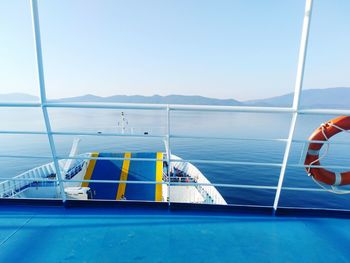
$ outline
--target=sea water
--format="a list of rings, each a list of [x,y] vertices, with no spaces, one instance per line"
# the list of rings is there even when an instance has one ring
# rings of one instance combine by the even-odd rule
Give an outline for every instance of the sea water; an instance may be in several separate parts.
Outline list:
[[[184,159],[189,160],[214,184],[233,184],[235,187],[217,187],[227,202],[233,204],[272,206],[274,199],[280,171],[278,164],[282,163],[292,115],[288,113],[259,113],[170,111],[171,152]],[[89,109],[61,109],[49,108],[50,122],[53,132],[86,132],[94,135],[77,136],[53,135],[58,156],[68,156],[73,139],[77,137],[81,138],[79,153],[95,151],[121,152],[128,151],[165,151],[163,138],[155,138],[151,136],[164,136],[167,131],[166,111],[146,110],[125,110],[126,122],[122,125],[121,110]],[[295,167],[303,164],[306,144],[302,142],[293,142],[280,201],[280,206],[298,207],[337,208],[350,209],[349,200],[350,196],[318,191],[308,191],[293,190],[289,188],[319,188],[306,173],[304,167]],[[0,156],[21,155],[25,156],[34,155],[44,158],[0,158],[0,178],[10,178],[32,168],[52,161],[47,135],[18,135],[0,134]],[[2,108],[0,112],[0,130],[46,132],[41,109],[16,109]],[[331,138],[331,142],[345,142],[331,145],[327,155],[321,162],[326,165],[350,166],[348,161],[350,137],[343,133]],[[310,134],[321,124],[336,116],[314,115],[299,115],[294,140],[307,140]],[[124,135],[145,135],[145,138],[121,136],[98,136],[105,133],[124,133]],[[232,161],[236,164],[207,163],[195,162],[196,160]],[[259,163],[271,163],[276,165],[251,165],[250,162]],[[259,186],[273,187],[268,189],[260,189]],[[252,186],[247,189],[242,185]],[[345,168],[338,171],[348,170]]]

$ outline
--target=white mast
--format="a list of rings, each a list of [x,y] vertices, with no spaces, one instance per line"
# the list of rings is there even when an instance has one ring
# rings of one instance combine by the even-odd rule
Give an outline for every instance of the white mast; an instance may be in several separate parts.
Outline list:
[[[124,112],[121,112],[121,118],[119,122],[118,123],[118,127],[121,127],[121,133],[124,134],[125,134],[126,130],[126,126],[128,125],[128,121]]]

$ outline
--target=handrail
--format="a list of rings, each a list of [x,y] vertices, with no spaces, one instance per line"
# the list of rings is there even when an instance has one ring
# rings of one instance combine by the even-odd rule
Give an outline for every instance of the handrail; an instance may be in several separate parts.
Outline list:
[[[277,186],[260,185],[238,184],[234,184],[212,183],[188,182],[171,182],[171,185],[188,186],[208,186],[221,187],[232,188],[253,189],[257,189],[276,190]],[[169,182],[145,181],[132,181],[128,180],[124,181],[120,180],[78,180],[72,179],[74,180],[68,180],[64,179],[63,182],[78,183],[86,182],[93,183],[99,183],[103,184],[114,183],[141,184],[154,184],[154,185],[158,184],[167,185]],[[284,190],[295,191],[299,191],[322,192],[326,192],[326,190],[321,188],[316,188],[294,187],[283,187]],[[56,180],[41,178],[2,178],[3,180],[14,181],[29,181],[48,182],[52,182]],[[0,185],[5,182],[6,181],[0,182]]]
[[[231,165],[254,166],[276,167],[280,167],[284,164],[280,163],[258,162],[242,161],[222,160],[200,159],[183,159],[179,160],[175,159],[170,159],[171,162],[175,161],[178,162],[198,163],[209,164],[226,164]],[[119,157],[92,157],[84,156],[86,157],[72,156],[64,156],[58,155],[57,158],[60,159],[75,159],[80,160],[78,159],[93,160],[122,160],[143,161],[147,161],[151,162],[156,161],[169,161],[165,158],[161,159],[153,158],[137,158],[133,157],[129,158]],[[22,155],[1,155],[0,153],[0,158],[7,158],[30,159],[47,159],[52,160],[51,156]],[[313,168],[319,168],[340,169],[350,169],[350,166],[342,165],[312,165]],[[287,167],[303,168],[307,168],[311,165],[307,165],[296,163],[295,164],[291,163],[292,164],[287,164]]]
[[[141,138],[167,138],[167,135],[155,135],[133,134],[129,134],[115,133],[96,131],[97,132],[74,131],[64,131],[66,132],[58,131],[52,131],[51,133],[52,135],[82,136],[91,136],[110,137]],[[174,139],[190,139],[221,140],[244,141],[279,142],[287,142],[289,138],[272,138],[250,137],[238,137],[216,136],[207,136],[185,135],[169,135],[169,138]],[[47,132],[43,131],[32,131],[10,130],[0,130],[0,134],[26,135],[47,135]],[[350,144],[350,142],[345,140],[322,141],[316,140],[297,139],[293,139],[292,142],[299,143],[311,143],[334,144]]]
[[[313,109],[300,107],[297,109],[293,109],[293,107],[272,107],[258,106],[254,107],[250,106],[228,106],[206,105],[191,105],[169,104],[156,104],[146,103],[142,104],[134,103],[115,103],[111,102],[99,103],[77,103],[55,102],[47,101],[43,106],[50,108],[74,108],[78,109],[80,108],[103,109],[119,109],[142,110],[166,110],[168,107],[170,111],[184,111],[215,112],[228,112],[263,113],[297,113],[305,115],[350,115],[350,109],[339,109],[335,108],[323,109]],[[0,107],[23,108],[21,107],[40,108],[41,104],[38,102],[30,102],[22,101],[12,102],[0,101]]]

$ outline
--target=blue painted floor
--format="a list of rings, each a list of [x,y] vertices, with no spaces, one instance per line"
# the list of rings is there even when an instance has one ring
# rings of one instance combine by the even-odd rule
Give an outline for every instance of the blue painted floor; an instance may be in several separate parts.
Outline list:
[[[157,180],[156,161],[142,160],[131,160],[129,168],[123,171],[126,173],[126,179],[130,181],[146,181],[153,182]],[[90,179],[98,181],[101,180],[121,180],[121,174],[124,161],[122,160],[97,160]],[[127,200],[132,200],[155,201],[156,191],[156,184],[126,184],[125,191],[123,195]],[[119,187],[119,183],[107,183],[90,182],[88,185],[94,194],[93,199],[108,200],[116,200]],[[141,152],[143,153],[131,153],[132,158],[157,158],[157,153]],[[105,157],[124,158],[124,153],[99,153],[98,157]],[[161,174],[160,178],[162,178]]]
[[[260,216],[189,213],[164,210],[112,208],[78,208],[15,206],[1,206],[0,211],[0,262],[328,262],[350,262],[350,234],[349,219],[305,218]]]
[[[122,168],[123,162],[122,160],[97,160],[90,180],[120,180],[120,176]],[[88,184],[88,185],[94,193],[94,199],[115,200],[117,194],[119,183],[100,183],[92,182]],[[100,153],[98,157],[114,157],[123,158],[125,154],[118,153],[114,154],[110,154]]]

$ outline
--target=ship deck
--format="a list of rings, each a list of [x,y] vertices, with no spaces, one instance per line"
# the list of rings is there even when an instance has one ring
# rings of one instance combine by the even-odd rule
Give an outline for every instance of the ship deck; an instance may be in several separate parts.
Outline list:
[[[0,252],[0,262],[66,262],[103,262],[180,262],[186,258],[186,262],[234,262],[266,262],[348,262],[350,254],[348,247],[350,232],[348,214],[339,213],[337,217],[328,217],[327,213],[321,212],[314,214],[300,216],[298,211],[282,209],[280,215],[272,216],[267,209],[248,210],[238,209],[223,211],[216,209],[193,210],[181,205],[172,209],[167,208],[166,204],[138,205],[134,203],[130,206],[99,207],[96,202],[92,207],[52,205],[48,206],[46,203],[21,205],[11,203],[1,205],[0,232],[1,245]]]
[[[157,201],[162,201],[162,184],[138,184],[112,183],[108,184],[104,183],[97,183],[98,181],[109,180],[133,181],[134,182],[139,181],[162,182],[163,170],[163,162],[161,161],[138,160],[138,161],[126,159],[124,160],[96,160],[90,161],[85,175],[84,180],[95,180],[96,182],[84,182],[82,186],[89,187],[94,193],[93,199],[110,200],[118,200],[123,199],[134,200]],[[157,153],[141,152],[143,153],[95,153],[96,157],[109,158],[157,158],[162,159],[163,155],[161,152]]]

